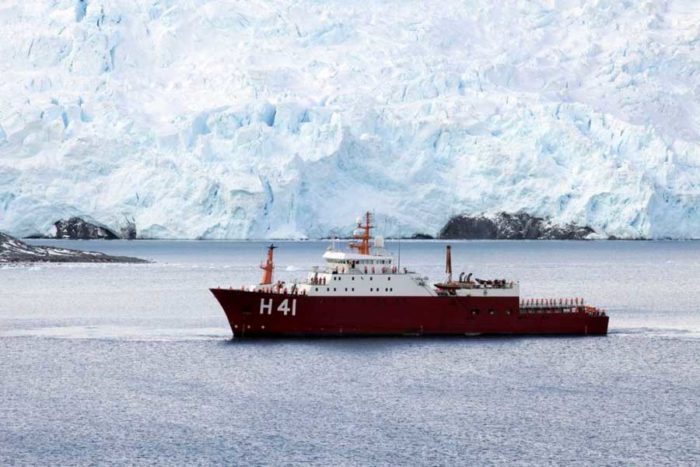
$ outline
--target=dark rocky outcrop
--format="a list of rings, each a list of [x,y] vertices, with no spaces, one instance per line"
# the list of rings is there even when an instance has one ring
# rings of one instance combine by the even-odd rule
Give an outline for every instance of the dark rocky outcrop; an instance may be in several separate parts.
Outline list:
[[[122,239],[126,239],[131,240],[136,239],[137,235],[136,222],[132,219],[126,219],[126,224],[120,228],[120,235]]]
[[[54,223],[55,231],[55,238],[62,239],[116,239],[120,238],[117,234],[106,227],[88,222],[79,217],[72,217],[67,220],[60,220]]]
[[[435,238],[431,235],[422,233],[414,233],[414,234],[407,238],[417,240],[429,240]]]
[[[492,216],[471,216],[463,215],[452,217],[440,231],[439,238],[444,239],[567,239],[579,240],[588,238],[595,231],[587,226],[580,226],[573,224],[560,225],[554,224],[548,219],[533,216],[526,213],[517,213],[513,214],[502,212]]]
[[[120,256],[112,256],[97,252],[83,251],[47,246],[36,246],[30,245],[6,234],[0,232],[0,263],[49,262],[79,262],[102,263],[145,263],[149,261],[137,258]]]

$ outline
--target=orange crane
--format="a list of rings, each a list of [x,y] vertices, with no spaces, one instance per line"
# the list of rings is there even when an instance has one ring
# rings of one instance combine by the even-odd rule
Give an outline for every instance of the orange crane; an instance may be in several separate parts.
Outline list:
[[[262,278],[261,285],[265,285],[272,284],[273,273],[274,267],[273,254],[274,248],[278,248],[272,244],[268,248],[267,260],[265,264],[259,267],[264,271]]]

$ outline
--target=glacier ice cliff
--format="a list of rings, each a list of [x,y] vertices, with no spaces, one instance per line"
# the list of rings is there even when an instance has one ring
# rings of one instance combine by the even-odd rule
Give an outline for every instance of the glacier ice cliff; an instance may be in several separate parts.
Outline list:
[[[54,0],[44,1],[3,0],[0,13],[0,229],[19,235],[48,233],[55,221],[76,216],[94,219],[119,232],[130,218],[142,237],[186,238],[317,237],[347,232],[358,213],[372,208],[385,234],[436,233],[453,216],[524,212],[563,224],[589,225],[602,237],[700,238],[700,6],[695,0],[622,2],[613,0],[567,1],[446,1],[436,4],[408,1],[327,2],[299,1]]]

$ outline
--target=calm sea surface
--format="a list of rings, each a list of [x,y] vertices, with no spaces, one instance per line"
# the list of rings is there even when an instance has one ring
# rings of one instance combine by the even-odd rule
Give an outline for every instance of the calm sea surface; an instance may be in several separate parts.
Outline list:
[[[608,337],[566,338],[424,338],[233,341],[223,313],[206,288],[256,283],[267,243],[251,242],[89,241],[37,242],[154,259],[148,265],[44,265],[0,267],[0,465],[153,464],[491,465],[572,464],[621,465],[698,465],[700,459],[700,242],[452,242],[456,269],[475,272],[476,276],[519,279],[523,297],[582,297],[606,309],[611,317]],[[280,242],[276,251],[279,276],[286,279],[301,276],[322,258],[326,242]],[[437,280],[443,277],[444,242],[401,242],[401,264]]]

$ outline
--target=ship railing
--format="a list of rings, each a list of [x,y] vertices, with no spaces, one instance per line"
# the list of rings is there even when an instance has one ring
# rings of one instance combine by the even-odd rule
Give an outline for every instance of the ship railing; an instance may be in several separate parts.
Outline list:
[[[520,314],[537,314],[560,313],[584,313],[593,316],[605,315],[605,310],[600,309],[586,304],[582,298],[571,298],[567,299],[526,299],[520,301]]]
[[[361,267],[357,266],[353,268],[346,268],[326,267],[323,273],[332,275],[339,274],[371,275],[406,274],[413,274],[414,272],[405,267],[400,269],[396,266],[372,267]]]
[[[307,295],[307,289],[300,287],[283,287],[282,288],[276,287],[260,287],[250,291],[265,293],[269,294],[292,295]]]
[[[457,282],[456,284],[460,286],[460,288],[465,289],[475,289],[479,290],[486,289],[510,289],[514,288],[518,283],[514,281],[507,281],[492,281],[479,283],[475,282]]]

